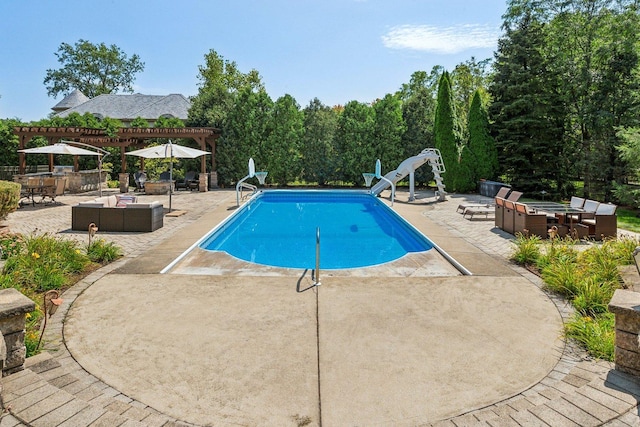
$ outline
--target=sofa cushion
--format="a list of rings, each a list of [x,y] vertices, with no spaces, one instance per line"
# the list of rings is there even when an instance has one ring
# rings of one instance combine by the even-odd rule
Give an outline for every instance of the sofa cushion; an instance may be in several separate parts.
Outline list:
[[[147,203],[136,203],[128,204],[127,203],[126,208],[140,209],[148,209],[153,208],[158,206],[162,206],[162,204],[158,201],[153,201],[155,202]]]
[[[136,203],[137,199],[137,197],[133,195],[118,195],[120,196],[116,196],[117,200],[117,201],[116,207],[126,207],[127,204]]]
[[[83,207],[89,207],[100,208],[104,206],[103,203],[94,201],[90,201],[92,202],[82,202],[78,203],[78,206]]]

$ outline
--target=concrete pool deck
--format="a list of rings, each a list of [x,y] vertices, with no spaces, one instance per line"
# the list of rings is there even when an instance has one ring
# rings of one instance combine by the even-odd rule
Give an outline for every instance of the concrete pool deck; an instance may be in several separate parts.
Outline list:
[[[209,276],[174,274],[158,275],[161,269],[234,209],[235,193],[223,191],[174,195],[173,205],[187,214],[165,218],[165,227],[153,233],[98,233],[124,247],[127,257],[96,272],[65,293],[63,307],[52,318],[45,337],[47,353],[28,360],[26,370],[3,379],[3,398],[13,414],[0,419],[0,425],[20,425],[20,418],[34,426],[135,425],[173,426],[178,425],[407,425],[637,425],[637,400],[640,390],[634,379],[614,371],[611,364],[589,360],[561,339],[562,316],[569,315],[563,301],[545,295],[536,276],[505,261],[511,250],[510,235],[493,228],[493,221],[470,221],[455,213],[455,207],[469,196],[448,196],[456,201],[436,203],[427,195],[411,204],[396,201],[394,208],[475,275],[425,278],[405,267],[369,277],[322,277],[322,286],[312,289],[309,275],[252,274],[252,270]],[[47,211],[49,231],[83,239],[85,235],[69,233],[70,206],[60,206],[13,213],[8,220],[13,231],[36,224],[40,213]]]

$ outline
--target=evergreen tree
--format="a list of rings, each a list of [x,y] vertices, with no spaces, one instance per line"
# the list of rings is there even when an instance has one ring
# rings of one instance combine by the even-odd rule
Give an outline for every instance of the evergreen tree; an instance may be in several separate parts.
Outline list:
[[[264,170],[266,165],[262,153],[262,145],[269,135],[269,121],[273,103],[263,89],[257,93],[248,87],[241,90],[226,117],[224,125],[225,132],[222,137],[218,139],[216,146],[216,158],[218,177],[218,182],[224,186],[230,186],[247,175],[248,171],[247,167],[249,158],[254,158],[257,170]]]
[[[318,98],[314,98],[304,110],[304,134],[302,140],[302,151],[303,179],[308,182],[316,182],[322,187],[329,181],[337,180],[337,165],[336,150],[334,146],[334,138],[337,130],[339,114],[336,110],[322,104]]]
[[[490,108],[490,116],[494,120],[492,128],[499,154],[499,161],[507,178],[515,188],[531,195],[537,195],[541,191],[548,191],[552,187],[558,187],[559,160],[562,147],[563,121],[556,111],[562,108],[562,102],[557,95],[558,91],[557,80],[541,52],[545,42],[542,25],[529,14],[524,16],[515,28],[507,28],[505,37],[499,40],[496,56],[494,80],[490,90],[494,100]]]
[[[301,178],[302,167],[300,146],[303,133],[303,114],[294,98],[287,94],[276,100],[271,116],[270,134],[263,146],[263,153],[271,180],[281,185],[286,185]]]
[[[444,180],[449,191],[458,192],[467,191],[471,188],[475,188],[475,184],[471,183],[471,171],[465,164],[461,162],[461,150],[459,144],[459,137],[460,133],[455,110],[455,105],[452,93],[449,73],[445,71],[442,75],[439,82],[434,124],[435,145],[440,151],[445,166],[446,172]]]
[[[351,101],[345,105],[339,119],[336,137],[336,144],[340,161],[340,178],[345,182],[357,185],[363,182],[362,172],[374,172],[376,158],[373,142],[373,127],[375,119],[375,114],[371,106],[355,101]]]
[[[498,156],[494,141],[490,134],[488,117],[487,112],[482,103],[480,90],[476,90],[473,96],[469,112],[468,127],[469,140],[467,146],[472,159],[472,175],[475,182],[481,179],[496,179],[498,168]]]

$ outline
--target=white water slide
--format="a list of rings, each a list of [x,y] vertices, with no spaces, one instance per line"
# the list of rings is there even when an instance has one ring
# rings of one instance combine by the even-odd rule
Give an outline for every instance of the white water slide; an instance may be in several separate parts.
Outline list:
[[[421,166],[428,162],[431,166],[434,174],[434,178],[437,186],[436,196],[439,201],[444,201],[446,193],[441,174],[446,171],[439,150],[434,148],[428,148],[423,150],[420,154],[407,158],[396,169],[388,173],[383,177],[387,180],[379,180],[371,189],[371,194],[378,195],[384,190],[390,186],[392,181],[394,185],[403,179],[408,175],[410,176],[410,190],[409,201],[415,200],[414,191],[414,171]]]

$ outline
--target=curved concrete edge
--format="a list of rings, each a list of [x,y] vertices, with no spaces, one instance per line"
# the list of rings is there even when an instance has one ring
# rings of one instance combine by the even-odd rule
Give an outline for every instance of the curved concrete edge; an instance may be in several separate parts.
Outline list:
[[[161,275],[111,275],[96,282],[76,300],[65,320],[65,340],[72,355],[85,369],[123,393],[177,419],[201,425],[233,423],[256,425],[287,425],[295,415],[318,422],[320,406],[324,424],[374,424],[383,420],[398,426],[438,420],[503,400],[531,387],[545,377],[558,362],[563,345],[560,335],[562,323],[554,304],[537,288],[522,278],[518,280],[462,276],[450,278],[325,278],[321,287],[298,293],[295,278]]]

